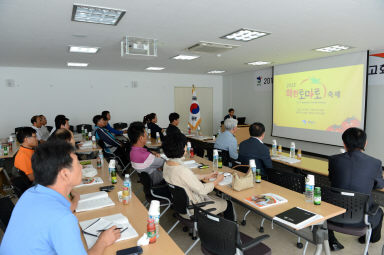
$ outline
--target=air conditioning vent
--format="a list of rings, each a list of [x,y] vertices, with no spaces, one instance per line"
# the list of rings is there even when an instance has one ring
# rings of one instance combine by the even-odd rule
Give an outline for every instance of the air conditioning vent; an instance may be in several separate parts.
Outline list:
[[[195,52],[212,53],[216,54],[220,53],[239,47],[239,45],[221,44],[219,43],[207,42],[202,41],[186,49],[189,51]]]

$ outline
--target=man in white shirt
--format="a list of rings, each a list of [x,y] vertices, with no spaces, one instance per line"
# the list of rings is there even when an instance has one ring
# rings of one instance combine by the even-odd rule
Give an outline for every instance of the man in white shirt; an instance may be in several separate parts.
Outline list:
[[[46,141],[42,139],[41,126],[42,126],[41,117],[37,115],[36,115],[31,118],[32,127],[31,125],[31,127],[36,130],[36,136],[38,141],[40,142],[44,142]]]
[[[50,134],[50,133],[46,126],[47,122],[47,120],[45,116],[43,115],[38,116],[40,117],[42,126],[40,128],[42,140],[47,141]]]

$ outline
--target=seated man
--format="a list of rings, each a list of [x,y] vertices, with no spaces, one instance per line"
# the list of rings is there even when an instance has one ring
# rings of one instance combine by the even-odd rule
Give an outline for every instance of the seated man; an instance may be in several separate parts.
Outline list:
[[[366,134],[363,130],[356,128],[349,128],[343,133],[342,138],[345,148],[347,152],[329,157],[329,177],[332,187],[349,190],[354,192],[358,192],[370,195],[373,189],[380,189],[384,187],[384,181],[382,177],[382,162],[379,160],[365,154],[363,152],[367,143],[367,138]],[[380,207],[377,214],[368,218],[373,228],[370,242],[375,243],[379,241],[381,237],[381,231],[383,216],[383,212]],[[331,250],[338,250],[344,248],[337,240],[334,235],[333,231],[329,231],[329,241]],[[365,236],[359,238],[359,243],[365,243]]]
[[[25,192],[18,201],[14,209],[0,247],[0,254],[14,255],[27,254],[74,254],[78,255],[87,253],[82,242],[77,218],[70,210],[70,204],[68,197],[73,187],[81,183],[82,173],[82,168],[75,154],[75,148],[69,143],[62,141],[50,141],[39,146],[36,150],[32,158],[32,166],[34,170],[36,186],[32,187]],[[116,226],[113,226],[100,234],[97,241],[93,247],[88,250],[88,254],[102,254],[105,248],[113,244],[120,236],[120,230],[116,229]]]
[[[110,126],[109,122],[111,118],[110,112],[108,111],[103,111],[101,115],[103,118],[103,119],[107,121],[106,129],[110,132],[116,135],[123,135],[123,133],[127,133],[126,132],[114,129],[114,128]]]
[[[55,118],[55,126],[51,131],[50,136],[57,130],[61,128],[64,128],[68,130],[70,129],[69,123],[69,119],[67,118],[63,115],[57,115]]]
[[[31,158],[34,153],[34,149],[38,146],[38,143],[36,135],[36,130],[30,127],[22,127],[17,133],[17,139],[21,146],[20,147],[17,153],[14,161],[14,165],[18,170],[23,171],[28,178],[31,182],[31,185],[34,180],[34,176],[32,168]]]
[[[174,112],[169,115],[169,119],[170,123],[167,129],[166,130],[166,134],[169,135],[175,133],[181,133],[180,129],[177,127],[179,123],[179,119],[180,117],[178,113]]]
[[[236,115],[234,115],[234,111],[235,112],[233,108],[230,108],[228,111],[229,114],[224,117],[224,121],[229,118],[231,118],[236,119]]]
[[[229,152],[230,158],[236,160],[238,157],[237,146],[238,146],[236,138],[234,135],[237,129],[237,120],[235,119],[229,118],[224,121],[225,132],[219,134],[219,135],[215,143],[214,148],[221,150],[224,150]]]
[[[252,124],[249,128],[250,138],[240,143],[239,148],[239,160],[243,165],[248,165],[250,159],[254,159],[256,163],[256,167],[261,170],[261,174],[265,176],[265,170],[272,167],[272,162],[269,150],[267,146],[263,144],[262,140],[264,139],[265,132],[265,128],[263,124],[257,122]]]
[[[32,126],[31,126],[36,132],[36,136],[38,141],[40,142],[44,142],[45,140],[42,139],[41,129],[40,129],[42,125],[41,119],[40,116],[36,115],[31,118],[31,120]]]
[[[103,148],[106,153],[108,153],[113,154],[117,156],[122,160],[124,165],[126,165],[129,161],[129,159],[126,150],[126,146],[117,140],[115,138],[106,128],[107,122],[101,115],[98,115],[94,116],[93,121],[95,125],[95,131],[94,129],[96,139],[101,141],[103,144]]]
[[[44,115],[40,115],[41,123],[42,124],[40,128],[42,140],[47,141],[50,134],[50,133],[47,128],[46,126],[47,122],[47,120],[45,116]]]
[[[154,155],[145,148],[144,147],[146,143],[147,139],[147,135],[145,131],[145,125],[141,122],[134,122],[129,125],[128,131],[128,136],[132,145],[130,153],[130,157],[132,166],[135,169],[140,173],[143,172],[147,172],[151,177],[152,181],[154,185],[160,184],[163,180],[162,168],[164,164],[165,160],[160,157],[159,154]]]

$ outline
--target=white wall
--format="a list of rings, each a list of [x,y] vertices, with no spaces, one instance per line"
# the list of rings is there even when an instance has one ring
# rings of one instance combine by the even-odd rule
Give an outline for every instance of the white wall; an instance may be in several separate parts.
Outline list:
[[[272,76],[272,68],[259,71],[247,72],[228,76],[224,76],[223,83],[223,95],[227,95],[223,103],[223,112],[227,111],[229,104],[235,108],[237,116],[247,116],[246,122],[251,123],[258,121],[263,123],[266,128],[265,143],[271,143],[272,137],[271,138],[272,118],[272,91],[271,86],[265,85],[257,86],[257,82],[256,77],[261,76],[263,78]],[[366,130],[368,138],[368,144],[365,151],[370,155],[380,159],[384,162],[384,133],[383,129],[384,123],[384,116],[383,112],[384,108],[384,74],[378,74],[375,77],[375,83],[371,82],[371,76],[368,82],[367,112],[366,119]],[[295,141],[297,147],[303,150],[325,155],[331,155],[339,153],[340,147],[326,145],[300,141]],[[282,144],[285,148],[289,147],[291,140],[282,138],[276,138],[279,144]]]
[[[193,83],[197,87],[213,87],[213,110],[214,118],[213,123],[219,123],[223,115],[222,109],[223,101],[222,76],[159,73],[87,70],[36,68],[22,68],[0,67],[0,116],[2,116],[0,123],[0,138],[8,135],[13,132],[15,127],[30,125],[30,119],[33,115],[42,114],[46,115],[49,125],[54,126],[54,117],[58,114],[63,114],[70,118],[70,125],[86,123],[92,124],[92,117],[104,110],[109,110],[112,115],[111,123],[118,122],[130,122],[142,119],[144,115],[153,112],[158,114],[158,124],[162,127],[168,127],[168,114],[174,111],[174,87],[179,86],[191,87]],[[7,86],[6,80],[14,80],[15,85]],[[137,88],[132,88],[132,81],[137,81]],[[184,102],[189,109],[191,101]],[[213,129],[217,130],[218,126],[214,125]],[[183,119],[189,116],[182,116]]]

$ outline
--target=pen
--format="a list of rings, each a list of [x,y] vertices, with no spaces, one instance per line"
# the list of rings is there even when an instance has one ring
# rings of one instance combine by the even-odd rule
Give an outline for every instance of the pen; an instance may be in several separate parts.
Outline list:
[[[107,230],[108,229],[104,229],[100,230],[97,230],[97,232],[103,232]],[[123,228],[116,228],[114,229],[119,229],[119,230]]]

